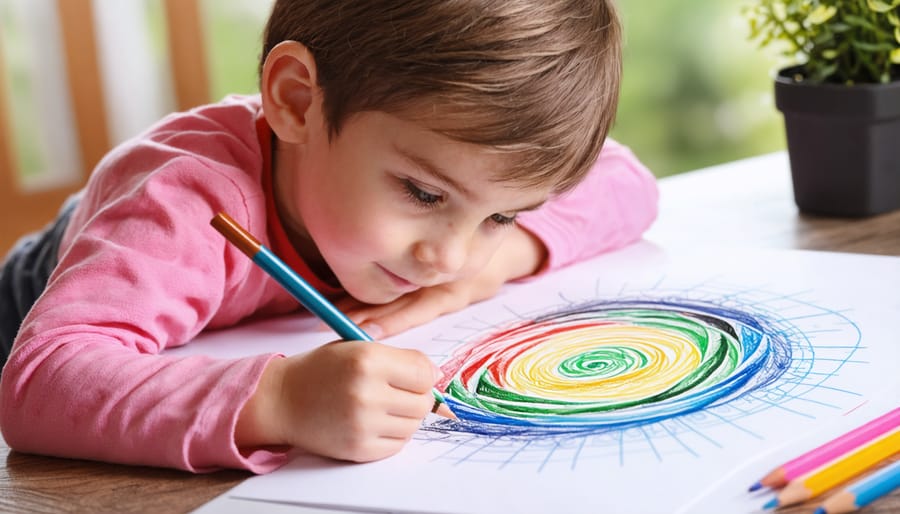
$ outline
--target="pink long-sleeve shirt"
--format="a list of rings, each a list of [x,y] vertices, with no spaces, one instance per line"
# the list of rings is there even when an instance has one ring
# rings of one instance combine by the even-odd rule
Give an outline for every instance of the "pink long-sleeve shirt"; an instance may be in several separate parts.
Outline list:
[[[69,224],[59,249],[59,262],[45,290],[23,322],[0,382],[0,427],[8,444],[18,451],[115,462],[180,468],[197,472],[239,467],[263,474],[284,463],[285,454],[265,449],[242,451],[233,440],[238,413],[254,391],[272,353],[232,360],[161,354],[162,349],[187,344],[205,329],[232,326],[250,317],[287,313],[300,308],[293,298],[210,226],[210,219],[219,211],[227,212],[320,289],[336,293],[310,272],[288,242],[273,210],[268,157],[271,134],[262,116],[258,97],[230,97],[220,103],[169,116],[138,137],[119,146],[98,165]],[[542,273],[623,245],[638,239],[656,216],[657,192],[653,177],[625,147],[609,140],[588,177],[575,189],[520,217],[520,224],[543,241],[550,255]]]

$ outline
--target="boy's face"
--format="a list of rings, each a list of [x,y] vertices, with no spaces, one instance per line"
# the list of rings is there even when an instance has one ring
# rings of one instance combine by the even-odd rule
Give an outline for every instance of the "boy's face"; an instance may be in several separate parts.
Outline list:
[[[329,142],[324,126],[311,131],[307,144],[297,148],[291,163],[278,162],[279,199],[292,219],[288,224],[304,247],[299,249],[314,268],[326,264],[349,294],[365,303],[386,303],[415,290],[471,276],[484,267],[514,225],[517,212],[537,207],[549,197],[552,187],[526,189],[492,180],[507,164],[509,158],[474,145],[457,142],[414,123],[382,112],[363,112],[348,118],[339,134]]]

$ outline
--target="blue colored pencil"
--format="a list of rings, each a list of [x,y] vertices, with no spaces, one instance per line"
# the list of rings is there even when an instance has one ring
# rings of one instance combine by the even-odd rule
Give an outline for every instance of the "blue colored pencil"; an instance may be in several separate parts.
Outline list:
[[[893,463],[870,475],[853,483],[844,489],[830,497],[816,510],[814,514],[836,514],[854,511],[867,505],[875,500],[888,494],[900,487],[900,460]]]
[[[282,286],[306,308],[330,327],[344,340],[374,341],[373,339],[285,263],[250,234],[227,214],[219,212],[211,221],[211,225]],[[446,416],[455,418],[438,390],[431,388],[435,401],[432,411]]]

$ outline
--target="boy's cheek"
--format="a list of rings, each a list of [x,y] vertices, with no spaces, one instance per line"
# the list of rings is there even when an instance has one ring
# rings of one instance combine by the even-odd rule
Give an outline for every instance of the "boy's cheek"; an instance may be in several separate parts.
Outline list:
[[[493,261],[493,257],[497,254],[496,247],[488,252],[484,252],[480,255],[473,256],[470,260],[458,274],[455,278],[455,280],[460,280],[469,279],[479,275],[489,268],[489,264]]]

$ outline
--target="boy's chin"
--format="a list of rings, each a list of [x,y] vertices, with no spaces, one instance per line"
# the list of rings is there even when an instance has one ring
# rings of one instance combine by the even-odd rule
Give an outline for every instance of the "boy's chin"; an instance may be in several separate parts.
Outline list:
[[[361,288],[354,290],[345,287],[345,290],[356,300],[366,304],[375,305],[379,305],[391,303],[404,295],[404,293],[391,291],[385,289]]]

